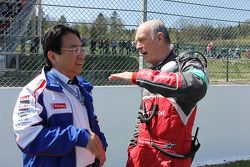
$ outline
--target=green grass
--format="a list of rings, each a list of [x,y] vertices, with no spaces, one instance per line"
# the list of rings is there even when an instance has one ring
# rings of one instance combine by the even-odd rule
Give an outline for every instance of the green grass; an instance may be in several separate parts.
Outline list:
[[[218,83],[231,82],[242,84],[250,83],[250,60],[248,59],[228,59],[230,60],[224,59],[208,59],[208,72],[210,80],[210,82],[214,84]]]
[[[213,165],[207,165],[201,167],[250,167],[250,160],[243,160],[241,161],[237,161],[223,164]]]

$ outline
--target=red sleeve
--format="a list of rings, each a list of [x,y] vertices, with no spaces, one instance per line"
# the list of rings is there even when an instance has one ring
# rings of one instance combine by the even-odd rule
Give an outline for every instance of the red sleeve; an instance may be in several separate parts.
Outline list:
[[[132,83],[136,84],[136,82],[137,72],[133,72],[132,77]]]
[[[143,69],[139,71],[138,71],[136,75],[136,84],[146,89],[150,92],[152,93],[156,93],[160,94],[165,97],[177,97],[180,101],[180,98],[183,102],[186,101],[197,101],[202,98],[205,94],[206,90],[206,86],[201,79],[195,75],[191,72],[163,72],[156,70],[147,69]]]
[[[136,81],[139,82],[151,85],[155,87],[161,86],[162,87],[166,87],[167,89],[171,89],[176,90],[181,88],[182,86],[182,81],[183,79],[181,74],[180,73],[166,72],[161,72],[157,70],[145,69],[138,71]]]

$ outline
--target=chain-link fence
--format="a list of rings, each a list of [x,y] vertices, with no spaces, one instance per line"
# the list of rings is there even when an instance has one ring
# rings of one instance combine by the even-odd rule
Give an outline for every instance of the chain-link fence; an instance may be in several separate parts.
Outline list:
[[[208,70],[211,84],[250,84],[250,78],[250,3],[246,0],[233,1],[233,0],[210,1],[186,0],[113,0],[111,1],[103,0],[0,0],[0,79],[0,85],[4,87],[11,86],[24,86],[36,75],[37,75],[45,64],[41,51],[40,41],[41,37],[48,28],[56,24],[64,24],[78,29],[82,38],[82,44],[86,46],[87,53],[83,75],[95,85],[126,84],[122,82],[109,82],[107,78],[112,73],[124,71],[137,71],[142,64],[142,59],[138,57],[134,41],[134,35],[136,27],[145,20],[155,19],[159,19],[163,21],[169,29],[170,36],[176,53],[179,53],[185,50],[197,50],[205,54],[208,60]]]

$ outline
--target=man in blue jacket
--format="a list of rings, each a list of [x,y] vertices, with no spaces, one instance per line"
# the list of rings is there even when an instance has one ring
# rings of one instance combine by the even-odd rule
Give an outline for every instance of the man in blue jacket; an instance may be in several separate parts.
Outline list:
[[[101,167],[106,159],[105,151],[107,146],[106,140],[104,135],[100,130],[93,106],[93,101],[91,93],[93,86],[87,81],[79,75],[82,71],[85,57],[84,49],[81,45],[81,39],[78,31],[63,25],[56,25],[49,30],[44,36],[42,41],[43,51],[47,64],[43,69],[41,73],[22,89],[15,105],[13,116],[13,126],[18,147],[23,151],[23,167],[76,167],[95,166],[98,162]]]

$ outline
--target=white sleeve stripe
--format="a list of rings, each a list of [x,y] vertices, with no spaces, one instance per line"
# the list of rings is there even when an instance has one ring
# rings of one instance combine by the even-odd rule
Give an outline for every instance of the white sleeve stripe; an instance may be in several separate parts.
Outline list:
[[[30,127],[29,127],[25,129],[23,129],[15,130],[16,137],[16,141],[18,145],[22,148],[24,148],[29,144],[35,139],[42,129],[43,128],[41,124],[40,126]]]

